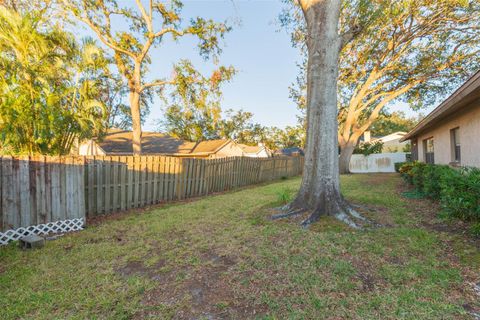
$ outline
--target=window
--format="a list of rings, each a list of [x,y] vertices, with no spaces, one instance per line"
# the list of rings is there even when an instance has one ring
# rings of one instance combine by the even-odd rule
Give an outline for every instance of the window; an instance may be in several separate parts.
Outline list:
[[[434,142],[433,138],[428,138],[423,141],[423,145],[425,158],[425,162],[430,164],[434,164]]]
[[[450,129],[451,143],[451,149],[452,161],[455,162],[460,162],[461,158],[460,138],[459,133],[459,129],[458,127],[451,130]]]

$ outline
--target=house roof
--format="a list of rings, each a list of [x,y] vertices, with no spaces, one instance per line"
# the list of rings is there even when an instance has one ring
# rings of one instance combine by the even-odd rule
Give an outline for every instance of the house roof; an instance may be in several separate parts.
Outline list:
[[[298,147],[289,147],[291,148],[286,148],[278,150],[275,152],[276,154],[287,155],[291,155],[295,153],[297,153],[301,155],[304,155],[304,150]]]
[[[382,137],[378,137],[371,140],[372,141],[380,141],[385,142],[390,141],[397,140],[401,138],[407,134],[406,132],[398,131],[393,133],[392,133]]]
[[[142,132],[142,153],[149,154],[208,154],[215,153],[232,140],[221,139],[196,142],[190,142],[175,138],[161,133],[151,132]],[[129,154],[133,153],[132,142],[132,137],[133,135],[131,131],[115,130],[111,130],[100,140],[96,143],[108,154]]]
[[[400,140],[401,142],[415,137],[434,127],[439,124],[444,120],[461,110],[474,106],[472,103],[480,98],[480,70],[473,75],[451,95],[446,99],[421,121],[408,133]]]
[[[222,139],[219,139],[215,140],[209,140],[198,142],[192,142],[186,143],[186,149],[191,148],[190,151],[186,152],[186,153],[215,153],[231,141],[232,140]],[[185,153],[185,152],[181,152],[181,153]]]
[[[243,151],[243,152],[251,154],[255,154],[260,152],[265,148],[262,146],[251,146],[243,144],[238,144],[238,145]]]
[[[180,152],[184,150],[184,141],[161,133],[149,132],[142,132],[142,152],[151,154],[172,153]],[[96,142],[107,154],[129,154],[133,153],[132,142],[132,137],[133,135],[131,131],[116,130],[112,130]]]

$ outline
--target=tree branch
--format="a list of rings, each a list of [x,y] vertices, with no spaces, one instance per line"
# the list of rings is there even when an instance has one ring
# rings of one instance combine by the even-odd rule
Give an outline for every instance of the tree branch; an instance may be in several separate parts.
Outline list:
[[[143,5],[140,0],[135,0],[138,7],[147,26],[148,31],[151,33],[153,33],[153,29],[151,16],[152,15],[148,15]],[[150,2],[150,8],[151,6],[151,0]],[[149,13],[151,14],[151,12]]]
[[[171,85],[175,84],[175,81],[171,80],[158,80],[148,83],[145,84],[141,86],[140,92],[142,92],[146,89],[151,87],[167,85],[169,84]]]
[[[352,26],[351,26],[348,31],[345,32],[340,36],[341,38],[339,50],[342,50],[343,48],[363,31],[363,26],[357,24]]]

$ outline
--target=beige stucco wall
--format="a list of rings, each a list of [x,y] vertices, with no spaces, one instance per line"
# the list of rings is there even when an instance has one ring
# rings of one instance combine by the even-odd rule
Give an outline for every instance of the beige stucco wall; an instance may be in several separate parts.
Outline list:
[[[101,155],[106,155],[102,148],[97,145],[93,140],[87,140],[80,144],[78,148],[78,155],[86,156]]]
[[[424,161],[425,157],[423,146],[423,141],[433,136],[434,142],[434,159],[436,164],[448,164],[453,161],[450,130],[459,127],[460,144],[461,154],[461,161],[460,165],[465,166],[473,166],[480,167],[480,102],[477,102],[475,106],[469,110],[458,113],[427,132],[418,136],[418,153],[419,161]]]
[[[233,142],[229,142],[212,156],[214,158],[230,157],[237,156],[241,156],[243,155],[243,151],[237,144]]]

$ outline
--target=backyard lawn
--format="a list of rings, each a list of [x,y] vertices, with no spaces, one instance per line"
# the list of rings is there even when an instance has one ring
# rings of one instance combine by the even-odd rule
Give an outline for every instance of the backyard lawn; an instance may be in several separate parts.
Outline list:
[[[192,201],[132,212],[101,221],[81,232],[67,235],[47,243],[44,249],[22,252],[14,244],[0,249],[0,319],[11,319],[243,319],[475,319],[474,313],[480,313],[480,296],[475,291],[475,284],[480,282],[480,256],[479,241],[471,238],[458,222],[448,223],[435,218],[439,208],[427,200],[402,198],[401,193],[406,187],[396,174],[342,176],[343,194],[352,202],[369,208],[368,215],[385,226],[371,231],[354,231],[327,217],[307,230],[299,228],[297,220],[269,221],[272,209],[294,193],[300,182],[298,178]]]

